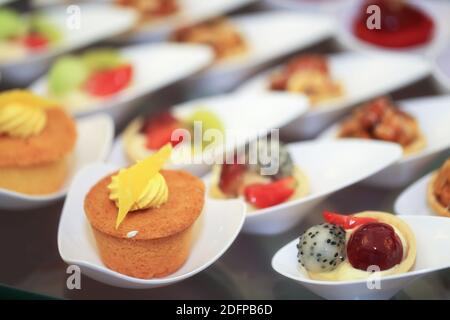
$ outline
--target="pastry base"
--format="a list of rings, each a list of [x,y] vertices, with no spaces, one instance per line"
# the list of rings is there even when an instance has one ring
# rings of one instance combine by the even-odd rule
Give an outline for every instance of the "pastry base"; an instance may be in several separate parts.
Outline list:
[[[434,183],[437,176],[437,172],[435,172],[432,176],[428,185],[427,190],[427,200],[428,204],[433,210],[433,211],[442,216],[446,217],[450,217],[450,211],[446,208],[437,200],[435,195],[434,192]]]
[[[405,147],[403,147],[403,154],[405,155],[409,155],[414,154],[420,151],[426,147],[426,140],[422,133],[419,133],[419,135],[417,139],[412,143]]]
[[[189,255],[191,249],[193,236],[193,226],[192,226],[176,234],[162,238],[142,240],[127,239],[114,237],[100,231],[93,227],[93,231],[102,261],[108,268],[123,274],[133,277],[144,279],[157,278],[166,276],[177,271],[186,261]]]
[[[49,164],[24,167],[17,167],[13,166],[0,168],[0,188],[31,195],[42,195],[56,192],[61,189],[66,179],[68,171],[68,163],[67,159],[63,159]]]

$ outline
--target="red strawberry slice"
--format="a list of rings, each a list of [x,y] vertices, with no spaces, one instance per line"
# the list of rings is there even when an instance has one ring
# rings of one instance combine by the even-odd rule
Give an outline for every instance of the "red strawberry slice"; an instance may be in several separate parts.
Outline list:
[[[244,191],[244,194],[247,201],[257,208],[264,208],[273,206],[284,202],[294,194],[296,185],[296,180],[292,177],[286,177],[270,183],[258,183],[247,186]]]
[[[164,112],[157,115],[151,117],[145,122],[141,131],[146,134],[147,140],[146,147],[151,150],[155,150],[159,149],[166,144],[171,143],[173,147],[183,141],[182,136],[178,141],[172,140],[172,134],[176,129],[183,128],[182,123],[177,119],[169,112]]]
[[[116,68],[105,70],[99,71],[92,73],[86,82],[85,87],[88,92],[93,95],[103,97],[112,95],[117,93],[127,87],[131,81],[133,73],[133,68],[130,64],[126,64]]]
[[[378,221],[374,218],[364,217],[357,217],[350,215],[343,215],[326,211],[324,211],[323,216],[325,221],[329,223],[334,224],[340,226],[345,229],[352,229],[358,226],[369,223],[377,222]]]
[[[177,141],[172,140],[172,135],[173,131],[177,130],[177,129],[182,127],[181,123],[176,123],[168,124],[163,126],[159,126],[156,128],[147,131],[147,145],[146,143],[147,148],[151,150],[155,150],[159,149],[168,143],[171,143],[173,147],[183,141],[183,136]]]
[[[235,162],[230,164],[225,163],[222,165],[219,183],[219,187],[222,192],[228,196],[233,197],[238,196],[240,187],[243,181],[244,176],[246,169],[246,165],[237,163],[237,161],[233,161]]]
[[[30,33],[24,37],[23,42],[24,44],[28,49],[36,51],[41,50],[47,47],[49,43],[49,39],[43,35],[38,33]]]

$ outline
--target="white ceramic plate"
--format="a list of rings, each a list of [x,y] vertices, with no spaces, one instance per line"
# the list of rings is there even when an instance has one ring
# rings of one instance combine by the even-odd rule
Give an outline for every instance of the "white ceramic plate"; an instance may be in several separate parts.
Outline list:
[[[320,296],[327,299],[389,299],[397,293],[408,286],[411,282],[429,273],[450,267],[450,255],[442,253],[447,252],[450,242],[450,219],[442,217],[434,217],[402,216],[401,218],[411,227],[416,237],[417,247],[417,256],[415,265],[410,272],[402,274],[383,277],[379,279],[380,289],[368,289],[366,280],[358,281],[347,281],[339,282],[311,280],[298,266],[297,255],[297,247],[298,239],[292,241],[278,251],[274,256],[272,260],[272,267],[280,274],[297,282],[311,291]],[[370,280],[372,285],[374,280]]]
[[[237,16],[230,18],[231,22],[242,35],[248,46],[248,51],[240,56],[228,59],[217,63],[210,68],[206,74],[202,74],[192,86],[204,91],[216,93],[225,90],[229,90],[250,74],[271,61],[298,50],[312,45],[332,35],[333,31],[333,21],[326,16],[312,13],[296,13],[280,11],[266,12]]]
[[[226,152],[240,146],[241,146],[259,136],[265,135],[272,129],[280,128],[293,119],[298,117],[306,110],[307,104],[307,100],[302,96],[290,96],[276,94],[270,94],[241,96],[231,95],[222,95],[194,100],[175,106],[174,105],[173,111],[175,115],[181,118],[185,118],[191,114],[198,108],[205,108],[212,111],[220,118],[225,130],[225,146],[221,149]],[[211,165],[207,163],[209,161],[201,161],[201,155],[183,163],[178,162],[170,166],[171,168],[187,170],[196,175],[200,176],[206,173],[210,169]],[[114,145],[109,161],[120,166],[127,166],[130,164],[128,158],[124,155],[122,139],[119,137]],[[222,154],[219,149],[218,151],[212,150],[211,152],[218,156]]]
[[[115,6],[105,4],[103,5],[90,3],[88,4],[77,5],[80,10],[80,14],[68,10],[67,6],[50,7],[39,11],[57,26],[62,35],[61,43],[54,47],[39,54],[29,55],[22,59],[0,64],[0,71],[2,74],[2,79],[11,83],[25,83],[30,81],[45,70],[48,65],[53,58],[63,53],[78,49],[106,38],[110,38],[126,31],[135,23],[137,17],[133,10],[120,8]],[[80,21],[80,29],[73,28],[75,20]],[[80,16],[80,20],[76,19]]]
[[[113,122],[109,116],[103,114],[100,114],[77,121],[78,138],[74,152],[70,159],[70,169],[67,181],[60,191],[52,194],[41,196],[33,196],[2,189],[0,189],[0,209],[6,209],[23,210],[33,208],[41,207],[49,204],[61,199],[66,195],[69,185],[77,171],[91,163],[104,161],[108,155],[110,151],[114,134],[114,126]]]
[[[311,213],[311,209],[331,194],[360,181],[372,175],[397,161],[401,156],[402,152],[399,146],[392,143],[355,141],[312,141],[289,144],[288,148],[294,163],[298,165],[309,179],[310,187],[310,194],[305,197],[299,199],[288,201],[282,204],[248,213],[243,230],[250,233],[269,234],[279,233],[293,227],[309,213]],[[210,176],[206,176],[204,180],[206,185],[210,187]]]
[[[447,43],[437,50],[433,55],[433,59],[434,75],[436,78],[441,89],[446,92],[450,92],[450,43]]]
[[[335,13],[340,22],[338,25],[338,40],[345,49],[359,51],[375,50],[380,51],[393,51],[404,52],[408,51],[420,54],[429,54],[443,43],[446,42],[450,26],[448,22],[448,16],[450,13],[450,5],[444,1],[434,1],[410,0],[409,2],[427,12],[433,19],[435,23],[435,31],[434,36],[430,43],[425,45],[403,49],[391,49],[373,45],[362,41],[353,35],[352,29],[352,25],[355,15],[359,12],[361,4],[366,0],[359,0],[350,3],[339,10]]]
[[[215,17],[220,16],[244,6],[257,2],[258,0],[219,0],[209,1],[187,0],[179,0],[180,12],[172,16],[165,17],[146,24],[141,27],[136,31],[124,38],[125,41],[151,41],[162,40],[175,30],[183,26],[198,23]]]
[[[183,44],[165,44],[138,45],[124,48],[119,51],[125,60],[129,61],[133,66],[133,82],[129,87],[112,97],[93,101],[92,104],[83,108],[73,109],[72,113],[76,116],[83,116],[99,112],[106,112],[112,116],[117,123],[122,121],[123,119],[146,95],[199,71],[209,65],[213,59],[212,51],[206,46]],[[31,89],[41,95],[47,95],[47,75],[32,84]]]
[[[61,257],[67,264],[79,266],[83,274],[96,280],[110,285],[128,288],[153,288],[172,284],[190,277],[203,270],[216,261],[230,246],[240,231],[245,217],[245,209],[243,203],[237,200],[229,201],[215,201],[207,200],[202,214],[194,227],[196,231],[196,236],[191,253],[186,263],[175,273],[163,278],[146,280],[130,277],[108,269],[101,261],[90,226],[85,216],[83,206],[85,196],[92,186],[105,176],[117,170],[117,166],[106,164],[95,164],[85,168],[76,176],[68,194],[61,217],[58,232],[58,246]]]
[[[311,138],[315,136],[334,120],[347,112],[350,107],[376,96],[393,91],[425,77],[431,71],[428,63],[422,58],[410,55],[406,55],[383,53],[342,53],[329,56],[330,71],[333,77],[342,83],[345,93],[342,98],[326,102],[322,102],[285,128],[283,134],[293,139],[306,138]],[[274,69],[257,76],[241,86],[238,90],[243,93],[267,92],[268,76],[278,69]],[[287,95],[292,95],[292,93],[283,93]]]
[[[394,206],[395,212],[399,215],[417,215],[434,216],[438,216],[428,204],[427,199],[427,189],[432,176],[435,172],[432,172],[421,178],[413,184],[403,191],[397,199]]]
[[[417,98],[397,102],[401,109],[406,111],[416,118],[426,140],[426,147],[422,150],[414,154],[403,157],[396,163],[363,182],[368,185],[391,188],[401,187],[406,185],[415,179],[432,161],[438,157],[450,147],[450,96],[438,96],[436,97]],[[319,139],[335,139],[340,124],[335,124],[323,133]]]

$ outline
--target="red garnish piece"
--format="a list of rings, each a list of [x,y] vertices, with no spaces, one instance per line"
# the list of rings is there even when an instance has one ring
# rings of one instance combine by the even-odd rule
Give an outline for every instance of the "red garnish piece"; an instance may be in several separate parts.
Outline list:
[[[228,196],[234,197],[238,196],[240,187],[241,187],[246,169],[246,164],[239,164],[236,159],[233,163],[224,163],[221,168],[220,178],[218,186],[221,191]]]
[[[403,248],[401,240],[390,225],[383,223],[375,222],[377,223],[368,223],[355,230],[351,235],[347,245],[347,254],[349,261],[354,268],[366,271],[371,266],[377,266],[381,271],[389,269],[400,263],[403,257]]]
[[[264,208],[273,206],[284,202],[290,197],[291,197],[295,190],[296,182],[293,177],[286,177],[270,183],[258,183],[250,185],[245,188],[244,193],[246,200],[254,206],[258,208]]]
[[[325,221],[329,223],[334,224],[340,226],[345,229],[352,229],[358,226],[370,223],[376,222],[379,221],[374,218],[364,217],[357,217],[350,215],[343,215],[326,211],[324,211],[323,216]]]
[[[44,49],[48,46],[49,42],[50,42],[48,38],[41,34],[37,33],[29,33],[23,38],[23,42],[26,47],[31,50],[35,50],[36,51]]]
[[[183,128],[182,123],[169,112],[167,111],[151,117],[146,120],[141,131],[143,133],[146,135],[147,139],[146,147],[151,150],[155,150],[159,149],[167,143],[171,143],[173,147],[183,141],[183,137],[176,141],[172,139],[172,134],[176,129]]]
[[[99,71],[92,73],[86,82],[85,87],[86,91],[95,96],[101,96],[99,97],[109,96],[117,93],[122,90],[128,86],[132,78],[133,72],[133,68],[131,64],[126,64],[112,69]]]

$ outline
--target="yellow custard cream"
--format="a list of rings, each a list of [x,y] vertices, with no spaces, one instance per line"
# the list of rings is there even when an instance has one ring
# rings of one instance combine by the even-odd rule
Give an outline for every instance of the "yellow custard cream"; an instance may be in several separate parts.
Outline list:
[[[160,206],[167,202],[168,198],[168,187],[166,182],[160,171],[165,163],[171,157],[172,146],[167,144],[154,154],[144,160],[138,162],[134,165],[128,168],[120,170],[119,173],[112,177],[112,180],[108,187],[110,194],[109,198],[116,203],[119,210],[116,222],[116,229],[121,223],[129,212],[137,210]]]
[[[133,204],[130,211],[132,211],[154,207],[158,207],[168,201],[168,189],[167,184],[163,176],[158,172],[154,177],[149,180],[145,187],[143,191],[138,198]],[[108,187],[111,191],[110,195],[110,199],[114,201],[118,207],[119,205],[118,203],[119,199],[119,194],[118,190],[119,188],[118,175],[112,177],[112,181]]]
[[[52,102],[41,98],[27,91],[15,90],[0,95],[0,134],[6,134],[12,137],[25,138],[41,133],[45,127],[47,122],[47,117],[45,109],[54,105]]]

